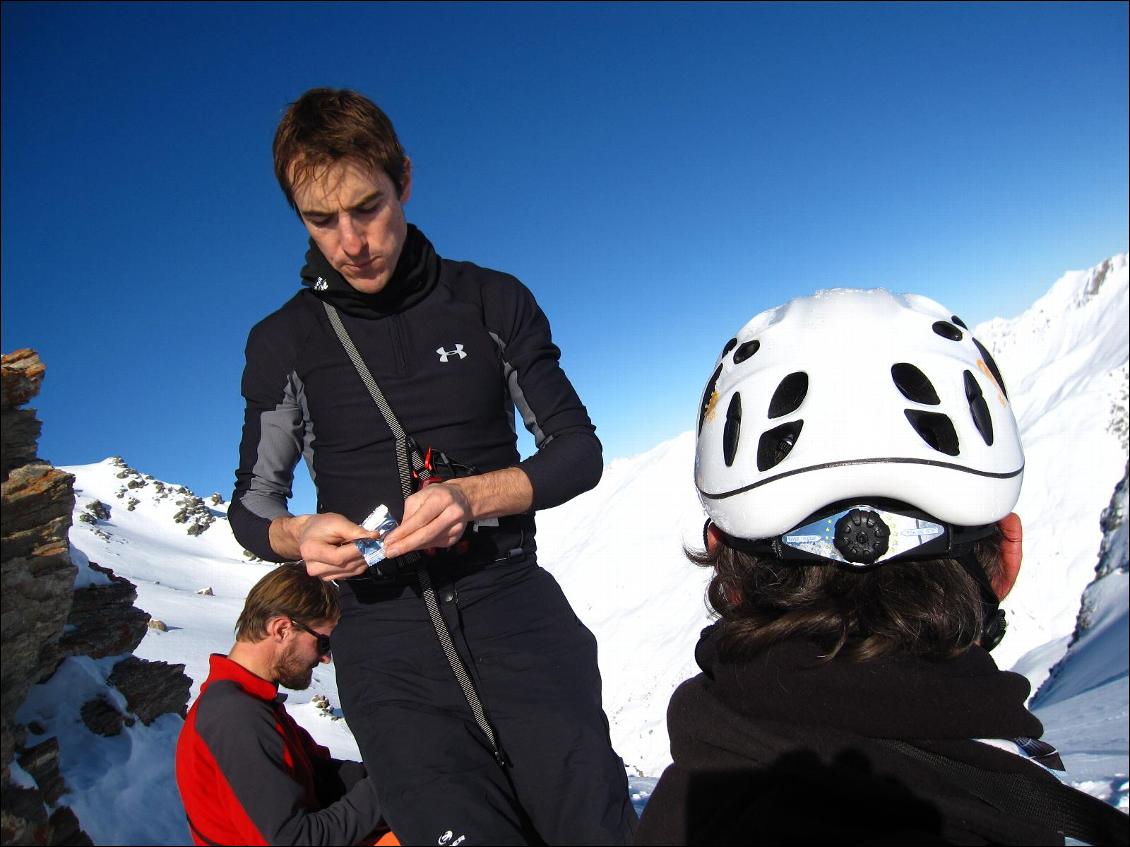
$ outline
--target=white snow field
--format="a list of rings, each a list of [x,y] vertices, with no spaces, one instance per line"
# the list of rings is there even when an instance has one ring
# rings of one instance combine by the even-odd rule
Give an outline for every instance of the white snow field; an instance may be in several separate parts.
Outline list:
[[[1084,590],[1093,579],[1103,533],[1098,521],[1126,467],[1127,257],[1123,253],[1088,271],[1068,273],[1018,319],[989,321],[973,330],[999,361],[1024,435],[1027,471],[1019,509],[1026,527],[1024,572],[1008,602],[1010,633],[994,655],[1001,667],[1015,667],[1039,686],[1067,649]],[[699,545],[703,516],[692,484],[693,434],[689,431],[636,457],[612,460],[595,490],[539,517],[540,562],[558,578],[580,617],[599,638],[605,704],[616,749],[625,759],[636,804],[641,807],[669,759],[665,707],[675,685],[697,672],[692,653],[699,632],[709,621],[703,594],[707,575],[685,560],[681,547]],[[227,652],[245,593],[272,565],[248,559],[230,533],[223,504],[209,504],[217,520],[196,537],[173,519],[183,492],[159,493],[159,481],[137,474],[125,478],[143,482],[122,495],[124,467],[111,460],[64,469],[76,475],[76,524],[70,533],[81,585],[106,579],[86,566],[89,559],[138,585],[137,605],[165,623],[169,631],[149,630],[135,656],[185,664],[196,697],[211,652]],[[33,689],[18,718],[43,730],[28,745],[55,734],[61,740],[61,769],[71,791],[60,801],[72,807],[97,844],[191,844],[173,778],[173,750],[182,719],[166,714],[147,727],[138,722],[111,739],[95,736],[80,722],[79,707],[104,686],[116,658],[69,658],[50,681]],[[1107,575],[1088,591],[1091,623],[1036,704],[1048,738],[1065,754],[1070,782],[1127,809],[1127,576],[1124,569]],[[358,758],[357,748],[339,710],[333,665],[319,667],[309,690],[289,694],[288,711],[339,757]],[[91,524],[77,520],[95,498],[110,506],[111,518]],[[697,397],[677,398],[693,421]],[[328,713],[311,700],[319,693],[330,699]],[[719,339],[750,317],[736,316],[734,327],[720,327]],[[1119,548],[1126,562],[1125,524]],[[15,779],[31,779],[12,764]]]

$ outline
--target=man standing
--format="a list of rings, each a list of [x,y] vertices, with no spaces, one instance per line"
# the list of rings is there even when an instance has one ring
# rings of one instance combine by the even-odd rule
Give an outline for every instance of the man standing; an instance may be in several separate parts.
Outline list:
[[[185,720],[177,745],[176,777],[195,844],[252,844],[323,845],[372,843],[381,828],[377,797],[361,763],[336,760],[287,714],[277,693],[280,685],[297,691],[308,688],[316,665],[330,660],[329,637],[341,612],[336,588],[307,574],[300,565],[283,565],[262,578],[250,591],[236,628],[237,641],[227,656],[212,654],[209,675]]]
[[[343,707],[366,761],[382,763],[375,781],[390,824],[405,843],[627,843],[635,826],[623,764],[612,750],[601,702],[595,639],[576,617],[554,579],[537,565],[533,511],[561,504],[597,484],[602,468],[601,448],[585,408],[560,367],[548,322],[529,291],[510,275],[440,258],[422,232],[405,222],[403,207],[412,192],[412,170],[388,117],[367,98],[348,90],[313,89],[287,108],[274,141],[275,176],[310,235],[301,291],[251,331],[242,388],[247,407],[230,522],[243,546],[270,560],[304,559],[308,573],[342,583],[343,619],[333,639]],[[352,541],[370,535],[358,524],[378,504],[386,504],[401,523],[385,540],[389,561],[378,579]],[[292,516],[287,510],[294,466],[303,455],[318,489],[318,514]],[[514,406],[536,439],[537,454],[519,462],[514,429]],[[407,480],[410,460],[415,478],[441,482],[412,491]]]

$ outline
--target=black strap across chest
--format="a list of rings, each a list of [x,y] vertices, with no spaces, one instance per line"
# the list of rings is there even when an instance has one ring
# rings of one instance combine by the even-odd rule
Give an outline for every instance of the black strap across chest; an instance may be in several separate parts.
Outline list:
[[[430,477],[430,472],[415,442],[402,427],[349,335],[335,307],[323,300],[328,318],[347,354],[393,434],[401,491],[405,501],[413,492],[413,470],[422,482]],[[456,649],[449,629],[440,609],[427,565],[416,553],[415,571],[426,607],[441,647],[469,706],[476,722],[489,744],[495,759],[501,767],[506,760],[497,740],[495,732],[488,719],[473,681]]]
[[[1130,843],[1130,817],[1104,802],[1058,781],[1034,779],[1022,774],[992,772],[928,751],[906,742],[890,739],[872,739],[876,743],[923,763],[949,777],[952,783],[991,806],[1005,813],[1043,824],[1065,836],[1096,845],[1107,844],[1125,845]]]

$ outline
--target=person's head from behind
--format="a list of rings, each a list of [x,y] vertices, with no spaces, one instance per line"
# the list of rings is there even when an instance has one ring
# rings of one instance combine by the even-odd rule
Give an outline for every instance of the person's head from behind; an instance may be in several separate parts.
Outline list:
[[[367,97],[347,89],[316,88],[306,92],[287,108],[277,128],[273,145],[275,175],[290,207],[295,210],[323,255],[351,286],[363,293],[376,294],[386,286],[398,262],[407,231],[403,208],[411,193],[411,165],[386,114]]]
[[[926,297],[837,288],[793,301],[755,317],[724,348],[700,402],[695,482],[709,519],[705,532],[706,550],[690,558],[715,570],[707,596],[722,622],[722,654],[750,654],[786,638],[810,638],[828,656],[864,660],[894,651],[935,659],[957,656],[977,642],[991,649],[1003,634],[1003,614],[996,607],[1015,581],[1020,561],[1020,522],[1010,512],[1019,494],[1025,461],[1003,381],[992,357],[957,317]]]
[[[250,591],[236,625],[236,644],[231,657],[253,657],[253,666],[268,680],[294,690],[302,690],[309,686],[314,668],[320,663],[330,661],[330,636],[340,617],[341,610],[338,589],[331,583],[308,575],[303,564],[279,565],[257,582]]]

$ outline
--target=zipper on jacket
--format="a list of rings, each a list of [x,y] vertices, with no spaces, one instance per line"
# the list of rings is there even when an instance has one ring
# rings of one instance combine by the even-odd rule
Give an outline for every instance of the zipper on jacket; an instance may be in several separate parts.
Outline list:
[[[407,332],[403,324],[403,319],[400,313],[394,313],[391,317],[393,331],[392,336],[397,376],[405,376],[408,371]]]

